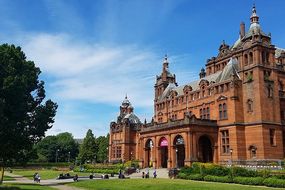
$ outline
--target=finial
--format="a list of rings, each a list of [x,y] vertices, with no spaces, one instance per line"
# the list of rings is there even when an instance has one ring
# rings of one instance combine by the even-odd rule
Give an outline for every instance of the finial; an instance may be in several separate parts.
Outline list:
[[[167,60],[168,58],[167,54],[166,53],[164,59]]]
[[[127,93],[126,92],[125,99],[129,99],[127,97]]]

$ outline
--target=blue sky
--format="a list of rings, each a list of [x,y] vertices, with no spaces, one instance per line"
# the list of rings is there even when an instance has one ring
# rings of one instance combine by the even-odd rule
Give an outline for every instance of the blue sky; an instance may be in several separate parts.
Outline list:
[[[22,47],[28,58],[34,61],[42,70],[41,78],[45,81],[48,98],[57,102],[59,106],[54,126],[46,135],[69,131],[77,138],[83,138],[88,128],[92,129],[96,136],[105,135],[109,130],[110,121],[115,120],[119,110],[119,106],[126,93],[135,108],[135,112],[142,121],[146,118],[149,122],[153,114],[153,87],[155,80],[155,75],[160,74],[164,55],[168,53],[170,62],[170,70],[177,75],[178,84],[182,84],[198,78],[199,71],[210,57],[217,55],[218,48],[223,39],[231,46],[238,38],[240,21],[244,21],[248,30],[252,5],[255,2],[263,31],[272,34],[272,42],[278,47],[285,47],[285,1],[281,0],[270,1],[266,0],[214,0],[194,1],[188,0],[79,0],[0,0],[0,43],[12,43]]]

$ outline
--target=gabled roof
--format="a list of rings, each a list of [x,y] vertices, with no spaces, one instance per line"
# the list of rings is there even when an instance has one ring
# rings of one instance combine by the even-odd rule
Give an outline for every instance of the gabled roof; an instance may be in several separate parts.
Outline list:
[[[181,86],[177,86],[173,83],[170,83],[159,98],[158,97],[158,101],[161,101],[170,95],[171,91],[176,91],[178,96],[184,95],[184,91],[182,90],[186,87],[184,86],[190,86],[192,89],[192,91],[196,91],[200,89],[200,87],[199,85],[201,81],[205,80],[209,82],[209,84],[214,83],[220,83],[222,82],[230,79],[232,75],[234,75],[238,76],[239,79],[240,77],[238,73],[238,63],[236,59],[231,58],[230,60],[223,70],[207,76],[200,79]]]

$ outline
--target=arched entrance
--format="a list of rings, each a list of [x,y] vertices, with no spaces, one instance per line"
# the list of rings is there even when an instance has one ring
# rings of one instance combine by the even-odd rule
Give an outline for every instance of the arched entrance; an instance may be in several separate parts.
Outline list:
[[[185,153],[184,139],[183,138],[181,135],[179,135],[175,137],[174,142],[175,147],[176,161],[176,167],[181,168],[179,167],[184,167]]]
[[[213,160],[213,152],[211,140],[205,135],[204,135],[200,137],[198,142],[199,146],[199,151],[198,153],[199,161],[204,162],[212,162]]]
[[[150,139],[149,138],[146,142],[145,147],[146,158],[145,163],[146,163],[146,167],[152,167],[152,155],[153,141]]]
[[[163,168],[167,168],[168,154],[168,142],[166,138],[164,137],[163,136],[160,140],[159,146],[160,145],[161,161],[161,167]]]

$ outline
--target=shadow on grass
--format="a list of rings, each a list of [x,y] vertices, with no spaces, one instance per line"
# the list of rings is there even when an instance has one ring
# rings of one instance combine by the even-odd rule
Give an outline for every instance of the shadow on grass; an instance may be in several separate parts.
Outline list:
[[[11,185],[0,185],[0,190],[23,190],[21,189],[28,190],[35,190],[34,188],[30,188],[31,184],[17,183],[18,184],[14,184],[10,186]]]

